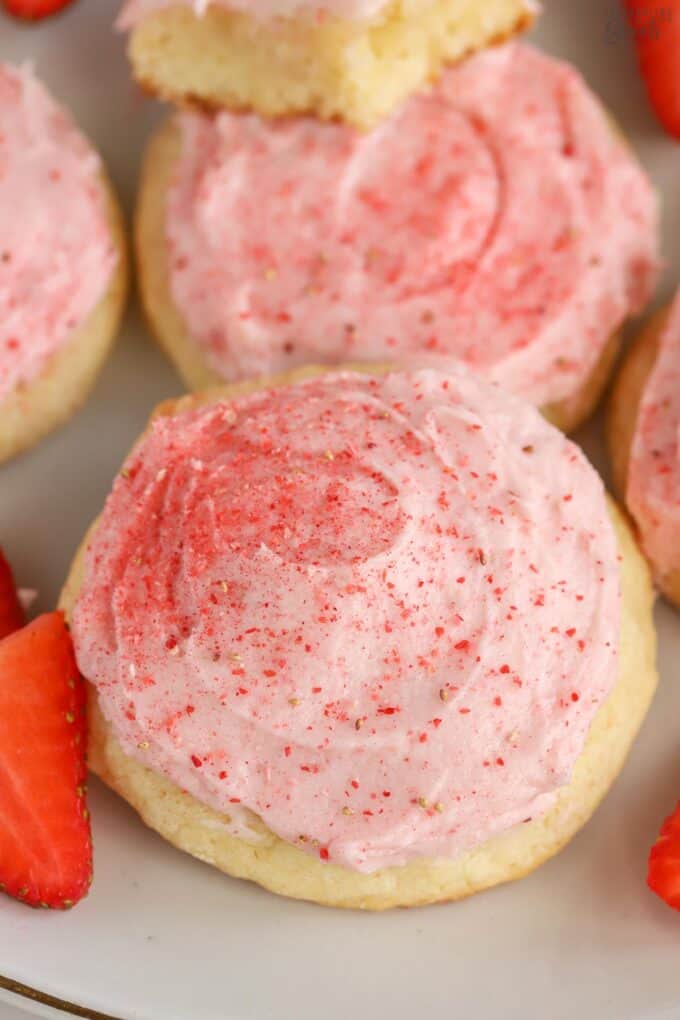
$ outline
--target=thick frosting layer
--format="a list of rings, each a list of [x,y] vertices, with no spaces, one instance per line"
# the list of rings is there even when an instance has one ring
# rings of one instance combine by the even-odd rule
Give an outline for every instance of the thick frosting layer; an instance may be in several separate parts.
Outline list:
[[[680,296],[679,292],[660,339],[657,359],[647,380],[639,407],[631,454],[627,487],[627,503],[639,527],[645,552],[657,571],[664,574],[680,568]]]
[[[58,107],[28,69],[0,65],[0,402],[21,384],[29,384],[41,374],[51,356],[64,346],[104,294],[118,259],[107,218],[99,159],[62,108]]]
[[[266,20],[278,17],[292,17],[300,15],[312,15],[320,18],[328,15],[349,20],[361,20],[373,18],[385,8],[391,6],[394,0],[125,0],[118,21],[118,26],[123,29],[132,28],[151,13],[172,7],[189,7],[199,16],[203,16],[210,6],[220,7]],[[433,0],[406,0],[405,7],[415,10],[430,5]],[[527,2],[527,7],[532,10],[535,4]]]
[[[243,811],[250,808],[281,838],[348,868],[367,871],[421,857],[450,856],[547,810],[557,789],[568,781],[596,711],[616,682],[619,615],[617,549],[601,482],[580,451],[529,408],[459,369],[395,373],[380,379],[346,372],[157,419],[117,479],[87,553],[85,575],[72,623],[79,668],[96,686],[103,711],[126,752],[230,817],[243,834]]]
[[[302,363],[397,359],[426,352],[434,357],[454,356],[537,405],[567,399],[582,389],[614,329],[648,297],[656,266],[656,204],[649,183],[575,70],[522,45],[511,45],[478,55],[448,72],[432,92],[415,97],[371,134],[362,135],[345,126],[300,119],[271,124],[257,117],[221,114],[215,118],[187,113],[179,118],[184,148],[167,201],[167,228],[172,298],[214,371],[227,380],[280,371]]]

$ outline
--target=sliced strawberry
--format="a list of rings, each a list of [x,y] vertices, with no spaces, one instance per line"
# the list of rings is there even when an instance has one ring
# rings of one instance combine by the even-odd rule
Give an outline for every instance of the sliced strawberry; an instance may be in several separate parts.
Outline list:
[[[669,133],[680,138],[680,0],[624,0],[637,48],[639,62],[651,101],[661,122]]]
[[[1,0],[2,4],[9,13],[15,17],[27,20],[41,20],[59,12],[70,4],[73,0]]]
[[[71,907],[88,892],[92,871],[92,853],[89,821],[85,798],[85,685],[77,670],[72,643],[61,612],[45,614],[0,642],[0,889],[30,905],[57,908]]]
[[[673,814],[664,821],[658,838],[651,850],[649,859],[648,886],[670,906],[680,911],[680,801]]]
[[[23,626],[25,620],[23,610],[18,599],[17,593],[11,568],[0,548],[0,639]]]

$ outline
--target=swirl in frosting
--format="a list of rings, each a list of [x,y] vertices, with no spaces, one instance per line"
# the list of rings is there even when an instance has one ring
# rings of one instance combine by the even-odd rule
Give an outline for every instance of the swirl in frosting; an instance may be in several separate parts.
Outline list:
[[[680,296],[679,292],[661,335],[657,358],[645,385],[638,412],[630,459],[627,487],[627,503],[639,527],[643,548],[658,574],[663,575],[680,569]]]
[[[379,378],[343,371],[157,418],[118,477],[87,551],[85,576],[72,619],[79,668],[96,687],[103,712],[126,752],[229,817],[239,833],[239,811],[250,809],[284,840],[348,868],[367,872],[420,857],[452,856],[548,809],[558,788],[567,783],[596,711],[616,683],[620,609],[617,549],[600,480],[579,450],[525,405],[456,368],[395,372]]]
[[[284,370],[303,363],[394,360],[425,353],[434,358],[454,356],[538,406],[575,397],[593,372],[614,330],[647,299],[656,268],[656,203],[647,179],[576,72],[524,45],[512,45],[481,54],[446,72],[434,90],[414,97],[370,134],[308,118],[269,123],[255,116],[181,114],[182,151],[167,201],[166,226],[172,299],[213,370],[226,381]]]
[[[0,402],[21,385],[31,384],[43,371],[49,359],[66,344],[104,294],[118,259],[107,219],[99,159],[68,116],[51,98],[28,69],[0,65]]]

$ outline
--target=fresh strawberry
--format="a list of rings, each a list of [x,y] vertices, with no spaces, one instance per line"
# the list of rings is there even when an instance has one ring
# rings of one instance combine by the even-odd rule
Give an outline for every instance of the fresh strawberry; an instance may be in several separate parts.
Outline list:
[[[1,0],[4,7],[12,16],[26,20],[35,21],[47,18],[67,7],[73,0]]]
[[[649,861],[648,882],[649,887],[670,906],[680,911],[680,801],[673,814],[664,821],[660,834],[650,853]]]
[[[624,0],[625,5],[637,47],[639,62],[651,101],[661,122],[669,133],[680,138],[680,0]]]
[[[85,685],[77,670],[71,639],[61,612],[45,614],[0,642],[0,889],[29,905],[67,909],[88,893],[92,869],[91,835],[85,798]]]
[[[19,602],[11,568],[0,548],[0,639],[22,627],[25,621],[23,610]]]

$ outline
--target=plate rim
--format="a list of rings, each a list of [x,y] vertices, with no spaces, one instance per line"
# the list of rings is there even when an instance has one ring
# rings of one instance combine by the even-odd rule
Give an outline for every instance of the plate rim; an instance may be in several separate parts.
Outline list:
[[[89,1020],[124,1020],[124,1018],[107,1013],[103,1013],[85,1006],[57,997],[19,981],[0,974],[0,989],[31,1002],[34,1002],[65,1014]]]

